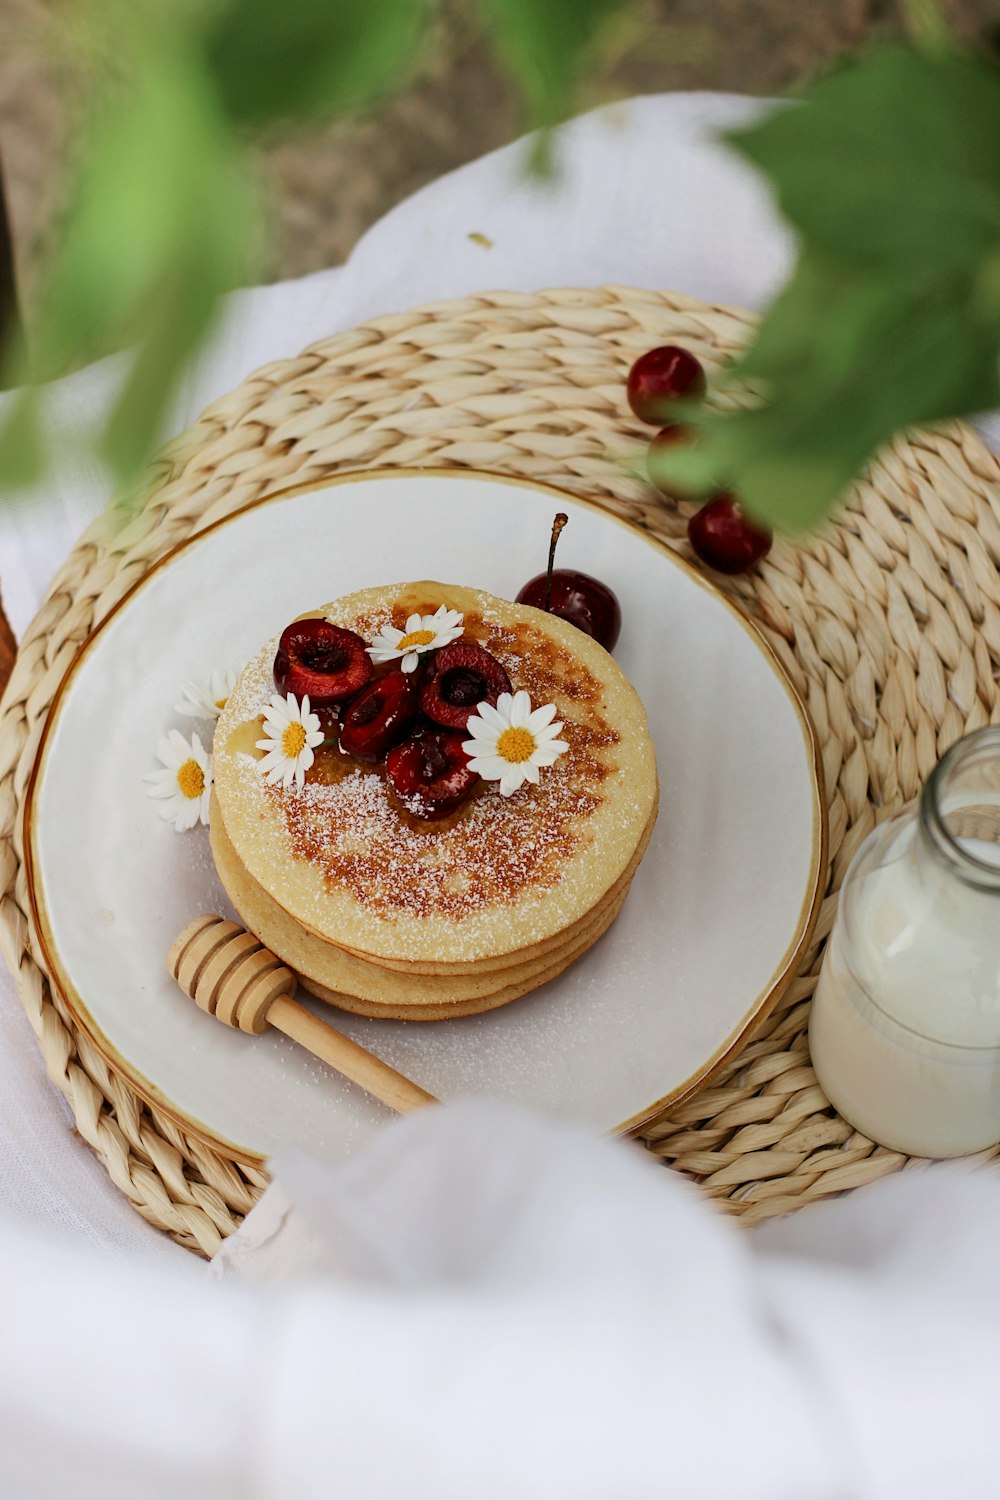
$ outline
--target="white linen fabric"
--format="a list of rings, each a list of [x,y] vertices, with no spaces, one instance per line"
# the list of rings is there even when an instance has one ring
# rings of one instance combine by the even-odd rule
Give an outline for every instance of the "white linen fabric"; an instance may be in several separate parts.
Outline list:
[[[947,1167],[910,1175],[746,1235],[634,1147],[486,1103],[448,1106],[393,1125],[365,1155],[334,1171],[299,1158],[276,1164],[276,1183],[209,1272],[140,1221],[73,1133],[70,1114],[47,1080],[10,976],[0,973],[0,1282],[7,1290],[0,1340],[0,1492],[6,1497],[274,1497],[323,1495],[602,1500],[669,1495],[817,1500],[929,1500],[946,1486],[970,1500],[995,1496],[998,1292],[991,1251],[1000,1227],[1000,1182]],[[759,307],[787,274],[790,247],[758,182],[713,139],[764,106],[735,97],[674,95],[636,100],[582,117],[559,132],[560,176],[544,186],[523,178],[524,145],[512,146],[439,181],[393,211],[363,238],[345,268],[231,297],[213,338],[188,373],[166,430],[177,431],[258,365],[375,314],[481,289],[608,283],[677,287],[703,298]],[[42,493],[10,497],[0,509],[0,587],[16,631],[26,626],[55,567],[108,498],[108,478],[67,446],[70,434],[105,411],[125,367],[124,355],[62,382],[47,394],[47,425],[58,468]]]
[[[0,1236],[0,1278],[8,1289],[0,1348],[0,1491],[12,1500],[136,1500],[323,1500],[332,1495],[358,1500],[663,1500],[938,1500],[943,1492],[984,1500],[996,1496],[995,1346],[1000,1307],[993,1248],[1000,1226],[1000,1181],[939,1169],[886,1183],[748,1236],[707,1206],[694,1188],[626,1143],[590,1140],[582,1131],[497,1105],[469,1102],[434,1108],[391,1125],[371,1150],[335,1170],[300,1159],[277,1163],[273,1194],[298,1221],[294,1253],[266,1266],[268,1286],[240,1283],[241,1260],[257,1274],[268,1238],[227,1250],[217,1286],[198,1263],[124,1266],[8,1228]]]

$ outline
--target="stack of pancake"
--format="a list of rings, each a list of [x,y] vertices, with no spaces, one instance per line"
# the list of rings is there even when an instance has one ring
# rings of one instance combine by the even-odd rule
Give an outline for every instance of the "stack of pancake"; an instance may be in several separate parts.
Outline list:
[[[423,582],[362,590],[313,612],[370,640],[388,623],[401,628],[412,613],[431,614],[441,605],[462,612],[466,638],[480,643],[505,666],[514,690],[526,689],[535,707],[554,702],[568,750],[532,783],[503,798],[495,782],[481,781],[465,806],[441,821],[424,822],[399,807],[387,784],[383,768],[350,761],[333,745],[319,751],[304,788],[271,786],[259,772],[261,718],[273,691],[274,640],[244,669],[217,725],[210,841],[219,875],[242,922],[298,974],[307,990],[343,1009],[377,1017],[433,1020],[478,1013],[505,1004],[553,979],[598,941],[620,911],[656,820],[658,792],[655,760],[645,712],[633,687],[602,646],[554,615],[463,587]]]

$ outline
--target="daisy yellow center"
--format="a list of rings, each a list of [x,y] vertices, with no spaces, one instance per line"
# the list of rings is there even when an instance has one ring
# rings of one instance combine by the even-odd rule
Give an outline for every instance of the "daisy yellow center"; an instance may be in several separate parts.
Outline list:
[[[205,788],[205,778],[203,769],[194,758],[190,758],[179,767],[177,774],[177,782],[180,790],[184,797],[194,800],[201,796]]]
[[[502,732],[497,740],[496,751],[499,756],[510,763],[518,764],[529,760],[536,747],[535,737],[524,727],[509,727]]]
[[[303,723],[295,721],[287,725],[282,734],[281,743],[283,753],[289,759],[296,759],[306,746],[307,736]]]
[[[214,706],[221,711],[225,708],[228,700],[227,698],[222,698],[215,700]]]
[[[431,644],[436,636],[433,630],[421,629],[409,633],[403,636],[398,643],[397,650],[402,651]]]

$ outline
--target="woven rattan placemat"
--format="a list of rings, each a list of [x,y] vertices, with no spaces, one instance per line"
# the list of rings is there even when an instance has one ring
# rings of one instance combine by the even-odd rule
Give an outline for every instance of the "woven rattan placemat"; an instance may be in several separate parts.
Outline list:
[[[268,492],[348,470],[384,466],[466,466],[547,481],[595,499],[683,549],[686,514],[659,501],[620,461],[650,436],[627,411],[623,382],[631,361],[655,343],[680,341],[715,371],[747,337],[750,316],[676,295],[607,288],[469,297],[379,319],[255,373],[160,455],[151,503],[112,539],[93,533],[70,554],[22,644],[0,711],[0,934],[53,1083],[68,1097],[80,1131],[140,1213],[190,1247],[210,1255],[255,1202],[266,1181],[260,1173],[224,1160],[143,1103],[77,1031],[40,967],[27,916],[20,820],[23,793],[53,694],[77,648],[117,600],[168,548],[213,520]],[[644,1133],[649,1149],[701,1182],[708,1193],[750,1222],[873,1180],[905,1163],[856,1133],[827,1105],[810,1068],[806,1037],[809,999],[845,865],[877,819],[913,798],[942,751],[961,734],[1000,717],[1000,465],[970,430],[953,427],[896,443],[858,489],[853,505],[821,539],[802,549],[780,543],[759,571],[729,590],[764,627],[809,705],[823,748],[830,817],[831,884],[801,972],[755,1038],[711,1085]]]

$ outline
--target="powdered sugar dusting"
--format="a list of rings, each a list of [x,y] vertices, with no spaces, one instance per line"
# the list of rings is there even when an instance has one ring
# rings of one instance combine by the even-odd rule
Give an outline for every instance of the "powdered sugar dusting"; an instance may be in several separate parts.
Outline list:
[[[605,801],[607,779],[621,776],[618,733],[600,712],[604,688],[580,659],[535,625],[502,619],[486,607],[465,617],[466,635],[479,641],[502,662],[516,688],[525,688],[535,704],[556,701],[568,750],[534,785],[525,785],[509,798],[501,797],[495,784],[483,782],[460,812],[440,822],[423,822],[402,811],[392,797],[381,769],[350,764],[349,770],[335,749],[320,753],[303,789],[266,786],[250,756],[240,755],[232,790],[247,811],[265,804],[281,816],[290,858],[305,860],[321,872],[326,889],[347,892],[372,915],[389,922],[402,915],[448,917],[453,923],[536,896],[551,918],[551,907],[568,861],[592,843],[587,819]],[[244,671],[227,706],[226,728],[258,718],[274,690],[271,669],[277,640],[268,642]],[[370,639],[386,623],[400,625],[410,611],[421,609],[412,592],[394,607],[365,611],[328,609],[328,618]],[[645,810],[618,787],[616,814],[642,832]],[[324,777],[323,754],[340,762]],[[427,613],[440,601],[427,599]]]
[[[223,746],[219,725],[231,727],[234,723],[243,723],[261,716],[276,690],[273,678],[273,662],[279,640],[277,635],[263,646],[256,656],[245,667],[227,701],[226,707],[216,729],[215,753]]]

